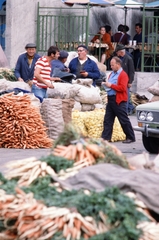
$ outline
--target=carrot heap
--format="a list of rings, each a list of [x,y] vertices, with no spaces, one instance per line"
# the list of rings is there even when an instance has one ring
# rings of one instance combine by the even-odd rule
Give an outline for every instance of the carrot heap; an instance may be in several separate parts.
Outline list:
[[[69,160],[73,160],[76,162],[83,161],[84,159],[90,164],[88,165],[92,165],[96,163],[96,159],[99,158],[104,158],[104,154],[102,153],[100,148],[98,145],[94,144],[90,144],[86,143],[84,146],[82,143],[79,142],[75,145],[71,145],[73,144],[67,145],[69,146],[58,145],[54,148],[52,154],[56,156],[60,156],[68,159]]]
[[[0,239],[30,239],[43,240],[51,238],[53,235],[59,231],[61,231],[63,236],[67,239],[80,239],[80,237],[88,238],[97,234],[103,233],[107,231],[108,229],[102,220],[96,223],[94,219],[90,216],[84,217],[76,211],[71,210],[67,208],[49,207],[48,208],[43,204],[34,199],[32,193],[26,194],[20,189],[16,187],[16,195],[7,195],[4,190],[0,190],[0,218],[3,219],[6,230],[0,233]]]
[[[10,179],[17,178],[19,179],[17,183],[19,187],[25,186],[25,187],[30,185],[36,179],[41,177],[45,177],[46,175],[50,175],[51,177],[55,176],[62,180],[64,180],[71,176],[75,175],[82,168],[89,166],[91,164],[85,159],[81,160],[73,164],[73,167],[69,168],[68,168],[64,171],[63,169],[58,172],[60,173],[56,173],[52,167],[51,167],[45,162],[39,160],[34,157],[24,159],[10,162],[4,166],[8,168],[7,169],[5,175],[6,178],[10,180]],[[57,185],[57,184],[58,183],[54,184]]]
[[[8,169],[5,175],[6,178],[10,180],[10,179],[15,178],[19,178],[18,183],[19,186],[29,186],[33,181],[39,177],[44,177],[47,175],[52,175],[50,176],[56,175],[55,171],[49,166],[48,166],[46,162],[41,162],[43,161],[38,160],[34,157],[31,157],[26,159],[10,162],[8,163],[10,164],[6,164],[6,166]]]
[[[1,95],[0,100],[0,117],[1,121],[0,128],[0,147],[7,148],[50,148],[52,145],[52,140],[47,137],[46,130],[44,126],[44,122],[42,119],[38,109],[31,105],[31,101],[30,96],[26,94],[22,96],[17,96],[12,93]]]

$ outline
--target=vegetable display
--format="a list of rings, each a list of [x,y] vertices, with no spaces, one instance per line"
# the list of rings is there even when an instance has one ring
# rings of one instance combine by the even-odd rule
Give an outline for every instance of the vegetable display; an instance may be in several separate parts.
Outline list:
[[[54,240],[63,239],[77,240],[89,239],[105,239],[112,240],[110,239],[137,240],[142,234],[142,226],[148,226],[148,220],[146,216],[135,208],[136,206],[134,201],[120,192],[117,188],[107,188],[105,191],[98,193],[91,191],[87,193],[83,191],[70,191],[64,190],[61,192],[57,191],[51,184],[51,179],[44,177],[38,180],[33,184],[30,187],[21,189],[15,186],[15,193],[8,194],[2,189],[6,189],[9,181],[1,177],[0,180],[3,181],[2,188],[0,191],[0,224],[1,228],[0,239],[18,239],[41,240],[50,239]],[[144,237],[142,239],[147,240]]]
[[[117,164],[125,168],[130,168],[126,158],[117,147],[108,142],[101,139],[87,138],[82,137],[75,127],[71,124],[66,126],[64,130],[55,141],[50,151],[50,155],[39,159],[34,157],[10,162],[6,165],[7,170],[4,176],[0,173],[0,239],[7,240],[11,239],[18,240],[82,240],[86,239],[95,240],[158,240],[159,226],[149,214],[148,210],[144,204],[130,195],[123,194],[117,187],[107,188],[103,191],[99,192],[84,190],[69,190],[64,188],[61,181],[78,173],[80,169],[99,163],[110,163]]]
[[[31,101],[30,96],[26,94],[22,96],[18,96],[11,93],[9,93],[4,95],[0,96],[0,117],[1,121],[0,128],[0,147],[7,148],[51,148],[52,144],[52,140],[48,138],[46,132],[46,128],[44,127],[44,123],[37,108],[31,105]]]
[[[103,123],[104,119],[105,111],[104,109],[96,109],[92,111],[82,112],[77,111],[77,110],[72,112],[72,123],[79,128],[83,135],[86,137],[96,138],[96,139],[100,138],[103,130]],[[113,127],[113,132],[111,142],[112,140],[112,142],[125,140],[125,135],[117,118],[115,118],[115,121]]]

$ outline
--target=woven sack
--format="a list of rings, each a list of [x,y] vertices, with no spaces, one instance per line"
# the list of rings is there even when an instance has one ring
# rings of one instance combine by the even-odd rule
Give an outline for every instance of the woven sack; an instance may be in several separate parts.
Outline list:
[[[62,113],[64,121],[65,125],[66,124],[72,121],[72,110],[74,106],[75,101],[73,100],[75,99],[62,99]]]
[[[154,95],[159,96],[159,79],[158,81],[154,83],[151,87],[148,88],[148,92],[149,92]]]
[[[81,111],[93,111],[95,109],[95,105],[93,104],[81,104]]]
[[[54,83],[53,86],[54,84],[54,89],[48,88],[47,90],[48,98],[60,98],[65,99],[74,98],[78,93],[80,89],[80,85],[67,83]]]
[[[81,111],[81,107],[82,107],[80,102],[75,101],[75,102],[74,106],[73,111],[76,110]]]
[[[159,101],[159,96],[155,95],[151,98],[150,102]]]
[[[64,127],[64,122],[62,112],[62,101],[61,99],[57,99],[47,98],[48,99],[44,99],[41,105],[41,109],[40,110],[42,118],[44,121],[47,128],[47,133],[49,137],[50,138],[54,140],[58,138],[59,134],[63,131]]]
[[[101,103],[102,101],[101,97],[100,96],[100,92],[99,92],[97,87],[91,86],[92,87],[88,87],[81,85],[79,85],[80,88],[78,94],[74,97],[75,101],[77,101],[81,103],[90,104],[94,104]]]

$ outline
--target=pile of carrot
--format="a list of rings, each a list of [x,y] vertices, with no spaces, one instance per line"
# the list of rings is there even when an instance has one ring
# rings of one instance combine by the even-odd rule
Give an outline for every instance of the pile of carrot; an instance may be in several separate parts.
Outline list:
[[[101,149],[97,144],[93,144],[89,143],[83,144],[80,142],[78,142],[78,143],[74,145],[73,144],[67,145],[69,146],[58,145],[54,148],[52,154],[56,156],[60,156],[68,159],[69,160],[73,160],[76,162],[83,161],[84,159],[90,164],[88,165],[92,165],[96,163],[96,159],[99,158],[104,158],[104,154],[102,153]]]
[[[5,165],[7,168],[5,176],[8,179],[19,178],[18,182],[18,186],[28,186],[36,179],[40,177],[44,177],[47,175],[52,175],[50,176],[56,175],[55,171],[49,166],[48,166],[46,162],[41,162],[43,161],[38,160],[34,157],[30,157],[22,160],[12,161]]]
[[[61,231],[64,238],[72,240],[79,239],[83,237],[86,239],[97,234],[105,232],[108,230],[103,221],[102,220],[97,224],[93,218],[88,216],[86,217],[81,216],[76,210],[65,208],[51,207],[47,208],[46,206],[34,199],[32,193],[25,194],[20,188],[16,188],[16,195],[7,195],[4,190],[0,190],[0,219],[3,219],[6,230],[0,233],[0,239],[16,239],[43,240],[51,238],[53,235],[59,231]]]
[[[39,110],[35,107],[31,105],[31,98],[26,94],[22,96],[15,95],[11,93],[0,96],[0,117],[1,121],[0,128],[0,147],[7,148],[52,148],[52,140],[47,137],[46,131],[46,127],[44,126],[44,122],[41,117]]]

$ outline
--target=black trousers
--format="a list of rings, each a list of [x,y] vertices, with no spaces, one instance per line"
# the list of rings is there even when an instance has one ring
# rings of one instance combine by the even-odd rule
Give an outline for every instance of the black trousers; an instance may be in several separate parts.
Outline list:
[[[135,135],[130,121],[128,117],[126,109],[127,103],[128,102],[122,102],[118,105],[116,102],[116,96],[114,95],[112,96],[108,96],[108,103],[106,107],[106,112],[104,118],[104,126],[102,134],[102,138],[106,140],[111,140],[113,128],[115,117],[117,117],[126,136],[126,139],[130,139],[134,141],[135,141]]]

